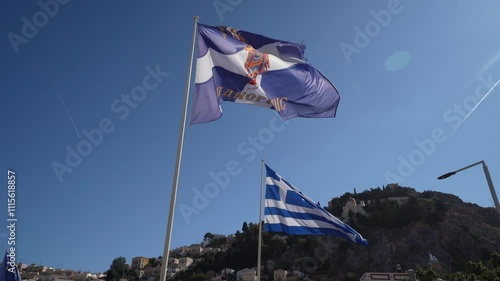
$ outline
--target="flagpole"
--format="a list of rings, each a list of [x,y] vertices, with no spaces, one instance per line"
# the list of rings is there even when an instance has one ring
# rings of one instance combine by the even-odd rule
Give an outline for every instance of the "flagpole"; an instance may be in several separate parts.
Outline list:
[[[179,137],[178,142],[178,147],[176,159],[176,163],[173,181],[169,213],[168,221],[165,239],[164,252],[162,258],[162,263],[160,281],[166,281],[166,273],[169,254],[172,230],[174,214],[178,184],[182,154],[184,135],[186,120],[188,105],[189,92],[190,86],[195,43],[197,27],[197,24],[199,17],[195,15],[194,20],[194,27],[192,39],[192,43],[191,50],[186,88],[183,111],[181,121]]]
[[[261,169],[260,192],[260,196],[259,199],[260,203],[259,216],[259,226],[258,255],[258,259],[257,264],[258,262],[257,269],[257,281],[261,281],[261,258],[262,238],[262,206],[263,188],[264,168],[264,161],[265,160],[261,159],[261,164],[262,162]]]

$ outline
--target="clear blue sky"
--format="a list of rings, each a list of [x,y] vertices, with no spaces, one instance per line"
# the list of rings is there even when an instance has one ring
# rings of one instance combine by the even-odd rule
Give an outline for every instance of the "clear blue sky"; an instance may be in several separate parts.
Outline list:
[[[105,271],[115,257],[160,256],[163,251],[194,16],[199,14],[201,23],[228,26],[293,42],[305,41],[307,60],[322,71],[338,87],[341,97],[336,119],[293,119],[257,150],[248,143],[248,138],[269,132],[269,123],[278,117],[272,110],[232,103],[223,104],[224,116],[217,122],[189,126],[186,131],[172,243],[173,247],[199,242],[206,232],[229,234],[241,229],[243,221],[258,222],[261,159],[314,200],[326,205],[328,200],[348,192],[365,190],[395,181],[420,191],[433,190],[456,194],[465,201],[489,208],[493,204],[481,166],[468,170],[444,181],[435,180],[438,175],[484,159],[489,166],[493,181],[500,187],[499,111],[500,89],[493,90],[461,126],[456,127],[479,101],[474,95],[483,96],[500,77],[499,1],[474,2],[390,1],[323,2],[319,3],[279,1],[219,1],[215,4],[228,9],[218,13],[213,1],[75,1],[48,7],[53,15],[45,19],[37,2],[7,1],[0,12],[0,43],[1,143],[0,150],[2,218],[7,225],[7,168],[14,168],[17,173],[17,199],[16,257],[24,263],[41,263],[52,266],[95,271]],[[223,171],[230,160],[236,162],[241,171],[198,213],[185,220],[178,206],[193,206],[194,192],[213,181],[209,173]],[[107,131],[87,155],[59,180],[52,165],[55,161],[66,165],[67,145],[73,149],[88,137],[82,132],[99,128],[101,121]],[[149,65],[153,69],[157,67],[168,74],[145,97],[126,113],[120,97],[142,83]],[[22,21],[24,16],[32,24],[34,15],[39,27],[36,34]],[[2,249],[7,248],[7,229],[3,228],[0,237]],[[415,143],[432,137],[436,138],[423,149]],[[15,37],[17,54],[10,40]],[[411,160],[402,171],[397,168]]]

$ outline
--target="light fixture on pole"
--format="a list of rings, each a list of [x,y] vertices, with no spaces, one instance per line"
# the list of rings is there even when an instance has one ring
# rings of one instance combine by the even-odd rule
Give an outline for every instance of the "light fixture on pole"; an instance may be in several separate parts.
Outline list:
[[[478,162],[460,169],[450,172],[449,172],[438,177],[439,180],[448,178],[449,177],[456,174],[457,173],[482,163],[484,173],[493,199],[498,216],[500,217],[500,205],[493,184],[488,168],[485,163],[484,160]]]

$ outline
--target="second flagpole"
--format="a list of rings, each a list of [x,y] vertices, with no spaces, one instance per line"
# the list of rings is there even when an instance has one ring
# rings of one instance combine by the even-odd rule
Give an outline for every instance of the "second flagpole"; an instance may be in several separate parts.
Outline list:
[[[260,203],[259,214],[259,229],[258,248],[258,252],[257,271],[257,281],[261,281],[261,258],[262,238],[262,206],[263,190],[264,170],[264,159],[261,159],[261,169],[260,190],[260,195],[259,199]]]

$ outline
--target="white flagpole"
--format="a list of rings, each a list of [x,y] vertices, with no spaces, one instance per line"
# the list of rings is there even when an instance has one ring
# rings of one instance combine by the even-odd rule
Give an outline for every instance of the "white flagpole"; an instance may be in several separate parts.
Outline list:
[[[178,143],[178,147],[175,170],[174,174],[171,197],[168,221],[165,240],[164,251],[162,258],[162,265],[161,270],[160,281],[165,281],[166,279],[167,264],[168,262],[171,238],[174,214],[177,190],[178,186],[178,182],[180,171],[180,166],[181,162],[185,127],[188,105],[189,93],[191,78],[193,60],[196,35],[197,28],[197,24],[199,17],[195,15],[194,20],[194,27],[192,39],[191,53],[190,57],[188,73],[184,103]]]
[[[258,262],[257,269],[257,281],[261,281],[261,258],[262,238],[262,205],[263,189],[264,169],[264,161],[265,160],[261,159],[262,166],[261,167],[261,176],[260,191],[260,195],[259,199],[260,203],[259,216],[259,226],[258,255],[258,259],[257,264]]]

